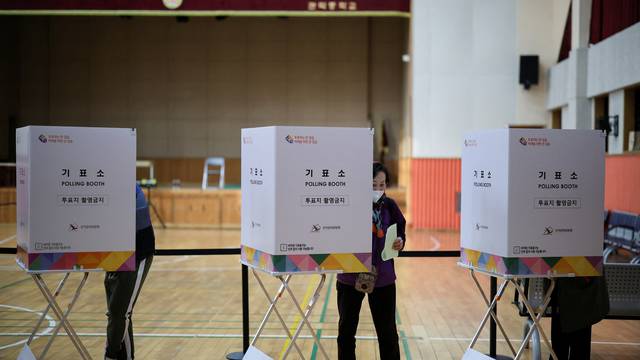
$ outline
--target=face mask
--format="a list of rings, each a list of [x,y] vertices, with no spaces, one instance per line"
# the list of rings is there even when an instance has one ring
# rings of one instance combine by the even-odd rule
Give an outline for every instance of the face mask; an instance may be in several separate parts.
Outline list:
[[[372,195],[373,203],[377,203],[382,196],[383,196],[384,192],[385,191],[376,191],[374,190]]]

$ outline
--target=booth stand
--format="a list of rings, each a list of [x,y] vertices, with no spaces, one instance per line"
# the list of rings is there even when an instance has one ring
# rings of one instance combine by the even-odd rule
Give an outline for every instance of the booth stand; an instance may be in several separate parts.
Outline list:
[[[306,359],[296,342],[305,325],[322,355],[326,359],[330,359],[321,343],[316,331],[310,321],[311,315],[326,281],[326,272],[318,273],[320,278],[307,304],[301,304],[297,297],[289,285],[293,276],[309,276],[309,273],[269,273],[250,264],[244,264],[250,267],[254,276],[269,304],[267,309],[251,343],[250,346],[254,347],[260,338],[267,323],[274,312],[290,342],[283,351],[282,359],[286,359],[293,347],[301,359]],[[297,312],[301,319],[295,324],[295,330],[292,334],[277,306],[284,295],[288,295]],[[271,276],[276,278],[281,284],[275,294],[269,293],[260,276]]]
[[[289,341],[283,355],[284,359],[294,350],[300,359],[306,358],[296,341],[304,328],[308,329],[323,358],[330,359],[309,320],[326,280],[326,273],[348,273],[369,272],[371,268],[371,187],[373,132],[368,128],[289,127],[274,127],[242,129],[242,207],[241,262],[250,268],[269,305],[244,359],[271,359],[255,347],[273,313],[277,317]],[[301,303],[290,285],[294,277],[308,277],[316,273],[320,278],[308,303]],[[300,318],[290,331],[279,308],[285,296],[291,299]],[[269,292],[264,283],[265,276],[275,277],[281,283],[275,293]]]
[[[47,304],[18,359],[36,359],[30,347],[49,311],[59,320],[40,356],[44,359],[61,328],[65,330],[82,359],[92,359],[69,321],[69,317],[85,285],[90,272],[117,271],[135,271],[136,207],[135,196],[136,129],[28,126],[16,130],[17,246],[17,265],[31,276]],[[58,300],[73,273],[82,277],[74,292],[65,311]],[[65,274],[55,287],[50,286],[44,279],[47,273]]]
[[[61,328],[64,328],[71,341],[82,359],[92,359],[89,353],[85,347],[68,319],[70,314],[80,295],[89,275],[89,271],[76,271],[72,272],[66,272],[53,291],[53,293],[43,277],[44,273],[28,273],[32,278],[45,299],[47,304],[27,341],[23,352],[32,352],[28,348],[32,342],[37,336],[38,331],[50,310],[53,312],[58,321],[47,343],[39,356],[40,359],[44,359],[53,342],[57,336]],[[75,290],[66,311],[63,311],[57,300],[69,278],[73,273],[78,274],[82,274],[81,280]],[[21,354],[20,359],[29,359]]]
[[[540,278],[541,276],[533,275],[528,276],[501,274],[489,271],[462,263],[458,263],[458,265],[469,270],[472,278],[487,308],[477,329],[468,347],[463,359],[491,359],[491,358],[472,349],[478,340],[483,329],[490,317],[495,321],[512,354],[514,360],[519,359],[524,353],[530,338],[536,329],[538,331],[554,360],[558,359],[545,332],[540,322],[551,300],[551,296],[555,287],[557,276],[542,276],[544,278],[548,279],[550,284],[543,297],[542,301],[539,306],[534,308],[528,299],[527,294],[520,280],[527,278]],[[528,315],[533,323],[529,329],[518,349],[516,350],[510,339],[499,320],[495,311],[498,302],[502,297],[506,289],[510,284],[513,285],[527,311]],[[495,296],[491,298],[487,294],[479,282],[476,273],[480,273],[484,275],[497,278],[500,282]],[[559,277],[572,277],[574,274],[566,274]]]
[[[604,200],[604,132],[588,130],[500,129],[475,132],[465,136],[462,152],[461,255],[459,265],[468,269],[487,307],[481,322],[465,354],[465,359],[490,359],[473,349],[486,322],[491,316],[504,337],[515,359],[520,358],[534,331],[538,330],[553,359],[557,359],[549,340],[539,322],[549,304],[558,277],[602,276],[602,215]],[[495,313],[496,305],[510,284],[514,286],[533,323],[517,351]],[[537,309],[533,307],[520,280],[527,278],[546,278],[551,283]],[[500,284],[493,298],[488,297],[479,284],[476,273],[481,273],[499,280]]]

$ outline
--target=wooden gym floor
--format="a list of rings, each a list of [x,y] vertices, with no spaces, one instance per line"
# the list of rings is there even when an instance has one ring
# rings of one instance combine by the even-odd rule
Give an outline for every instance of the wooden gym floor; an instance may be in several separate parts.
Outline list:
[[[241,276],[238,256],[176,256],[172,257],[156,257],[134,312],[134,327],[137,359],[224,359],[226,353],[241,350]],[[483,302],[467,271],[456,266],[456,258],[403,258],[396,261],[398,275],[397,318],[402,356],[407,359],[460,359],[476,329],[484,310]],[[0,359],[15,359],[45,305],[45,301],[30,278],[16,267],[13,255],[0,255]],[[92,273],[70,319],[94,359],[102,359],[105,339],[105,301],[102,273]],[[592,359],[640,359],[640,322],[606,320],[593,327]],[[240,230],[158,230],[158,248],[208,248],[239,247]],[[323,344],[331,359],[336,359],[337,310],[335,302],[335,275],[330,275],[312,316],[312,321],[321,334]],[[448,232],[410,231],[407,247],[412,250],[454,250],[458,248],[458,234]],[[379,359],[374,329],[367,304],[363,304],[356,351],[360,359]],[[510,289],[499,305],[499,315],[511,339],[520,340],[523,322],[511,302],[514,291]],[[278,319],[273,315],[267,326],[266,337],[258,342],[257,347],[277,359],[285,343]],[[251,333],[256,330],[267,306],[266,300],[250,273],[250,311]],[[63,335],[57,338],[49,352],[48,359],[74,359],[79,357],[68,338]],[[295,277],[292,286],[299,299],[309,296],[317,279],[317,274]],[[15,247],[15,224],[0,225],[0,247]],[[303,330],[304,339],[299,343],[306,358],[323,358]],[[287,297],[282,311],[289,326],[298,318]],[[76,273],[66,287],[61,303],[65,308],[70,298],[69,293],[80,279]],[[37,356],[49,338],[46,334],[31,344]],[[477,350],[488,352],[488,330],[483,332]],[[44,276],[51,288],[62,277],[58,273]],[[279,283],[263,275],[269,289],[273,293]],[[508,355],[509,351],[504,341],[498,341],[499,354]],[[50,317],[43,331],[48,334],[55,325],[55,318]],[[480,274],[483,285],[488,289],[488,279]],[[544,323],[548,335],[549,321],[545,318]],[[543,346],[543,359],[549,355]],[[293,351],[288,358],[299,358]]]

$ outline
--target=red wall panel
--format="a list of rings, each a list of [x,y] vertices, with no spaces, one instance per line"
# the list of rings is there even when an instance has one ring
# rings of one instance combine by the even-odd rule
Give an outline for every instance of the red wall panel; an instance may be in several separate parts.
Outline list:
[[[424,159],[412,159],[411,172],[411,199],[410,203],[412,218],[412,223],[415,228],[446,229],[460,229],[460,217],[455,208],[456,202],[456,193],[460,191],[461,159],[432,159],[426,158]]]
[[[607,156],[605,163],[605,208],[611,210],[620,210],[640,214],[640,154],[629,155]]]
[[[459,230],[460,224],[460,216],[455,210],[455,196],[460,190],[461,159],[454,159],[417,158],[411,160],[410,205],[413,227],[418,228]],[[640,214],[640,153],[630,155],[623,155],[607,156],[605,160],[605,208],[611,210],[620,210]]]

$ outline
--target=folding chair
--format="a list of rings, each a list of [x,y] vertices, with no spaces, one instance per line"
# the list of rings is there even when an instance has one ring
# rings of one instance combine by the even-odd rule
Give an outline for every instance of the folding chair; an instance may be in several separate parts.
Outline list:
[[[210,157],[205,159],[203,174],[202,187],[203,190],[214,186],[209,186],[208,179],[209,175],[219,175],[219,182],[217,188],[222,189],[224,188],[225,161],[223,157]]]

